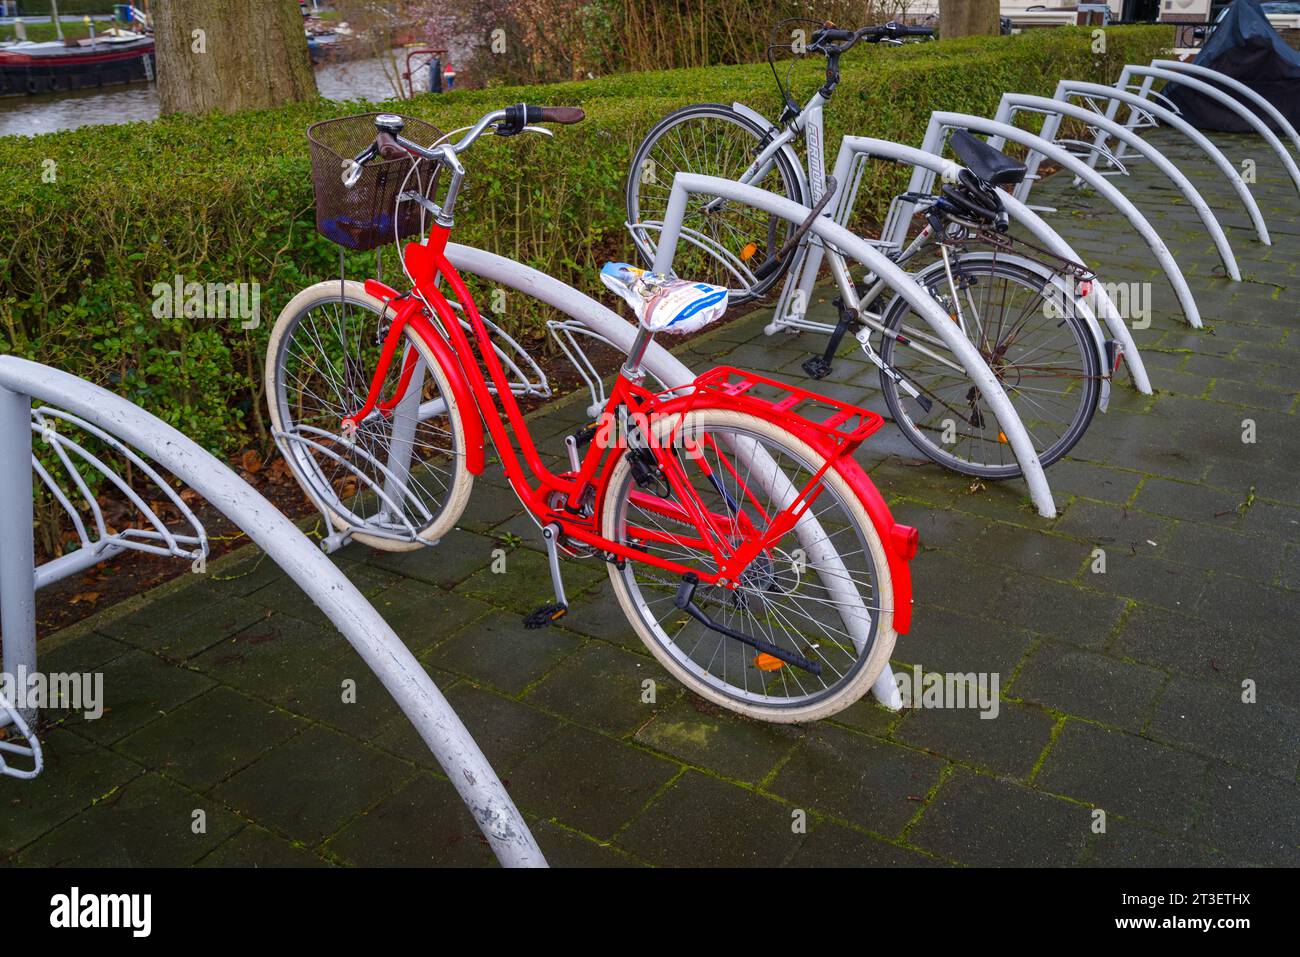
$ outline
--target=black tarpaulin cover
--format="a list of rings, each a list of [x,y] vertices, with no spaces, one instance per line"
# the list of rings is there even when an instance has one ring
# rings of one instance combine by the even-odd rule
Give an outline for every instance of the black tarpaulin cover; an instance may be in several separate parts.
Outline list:
[[[1265,98],[1295,126],[1300,126],[1300,53],[1290,48],[1272,26],[1256,0],[1235,0],[1194,61],[1198,65],[1217,70],[1247,85]],[[1251,132],[1251,127],[1227,107],[1198,92],[1171,82],[1162,92],[1179,107],[1187,121],[1199,129],[1234,132]],[[1277,125],[1247,101],[1242,101],[1245,107],[1258,115],[1271,128],[1277,131]],[[1213,84],[1239,101],[1240,95]]]

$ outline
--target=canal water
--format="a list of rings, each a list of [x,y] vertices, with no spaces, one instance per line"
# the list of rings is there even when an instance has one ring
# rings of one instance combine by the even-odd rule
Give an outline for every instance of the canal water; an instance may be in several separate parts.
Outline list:
[[[115,124],[156,118],[159,114],[159,103],[155,84],[137,83],[69,93],[37,96],[0,98],[0,135],[31,135],[91,125]],[[318,90],[326,98],[337,100],[357,99],[381,100],[394,98],[393,65],[381,58],[322,64],[315,71]],[[424,70],[416,73],[417,87],[422,77]]]

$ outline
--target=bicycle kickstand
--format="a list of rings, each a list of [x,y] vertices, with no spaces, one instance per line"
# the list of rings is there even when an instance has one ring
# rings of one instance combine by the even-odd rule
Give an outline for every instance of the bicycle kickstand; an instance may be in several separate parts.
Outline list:
[[[568,608],[561,575],[558,551],[558,539],[561,529],[557,523],[550,523],[542,529],[547,551],[547,557],[554,591],[557,603],[544,605],[524,617],[523,624],[526,629],[536,629],[547,627],[567,614]]]
[[[832,303],[838,308],[838,317],[836,325],[823,354],[813,356],[803,362],[801,367],[809,377],[820,380],[831,372],[833,359],[848,328],[857,318],[855,312],[847,307],[842,298],[836,298]]]

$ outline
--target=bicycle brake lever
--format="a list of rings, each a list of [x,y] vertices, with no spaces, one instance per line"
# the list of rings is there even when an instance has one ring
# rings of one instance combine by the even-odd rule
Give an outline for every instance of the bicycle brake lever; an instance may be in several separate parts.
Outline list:
[[[554,134],[552,131],[546,128],[538,126],[531,126],[529,125],[522,128],[520,132],[530,132],[543,134],[548,137],[553,138]]]
[[[377,155],[379,151],[377,146],[372,143],[366,150],[353,159],[345,161],[342,181],[345,188],[350,190],[357,184],[363,172],[363,166]]]

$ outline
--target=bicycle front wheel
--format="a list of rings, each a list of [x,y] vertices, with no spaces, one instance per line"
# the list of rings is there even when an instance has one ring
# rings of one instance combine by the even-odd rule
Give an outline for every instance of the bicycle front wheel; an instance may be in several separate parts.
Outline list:
[[[614,592],[634,629],[658,661],[678,680],[705,699],[751,717],[772,722],[810,722],[844,709],[865,694],[885,667],[895,642],[890,571],[881,538],[849,483],[833,468],[826,471],[820,494],[791,530],[757,554],[733,587],[699,585],[694,602],[715,622],[821,666],[818,675],[699,622],[673,603],[682,579],[644,560],[608,565]],[[766,534],[776,518],[826,462],[820,454],[784,429],[751,415],[723,410],[689,412],[679,431],[690,444],[676,452],[682,479],[704,511],[712,530],[731,547]],[[610,539],[706,573],[715,569],[696,522],[685,519],[687,508],[668,484],[637,476],[631,452],[624,452],[613,469],[602,508],[603,534]],[[679,418],[675,415],[655,424],[656,438],[666,443]]]
[[[662,224],[676,171],[739,180],[766,145],[769,132],[731,107],[719,104],[701,104],[680,109],[668,115],[651,130],[635,154],[625,190],[629,224]],[[674,271],[680,276],[729,288],[729,301],[734,305],[762,297],[779,281],[793,259],[794,251],[788,253],[776,271],[754,284],[741,276],[762,264],[785,244],[796,225],[755,208],[705,195],[691,195],[683,222],[684,232],[674,260]],[[799,203],[804,202],[798,173],[784,153],[777,153],[768,169],[748,182]],[[646,238],[657,246],[658,233],[647,227]]]
[[[411,368],[403,399],[387,414],[377,410],[360,423],[351,439],[340,434],[342,421],[363,407],[376,369],[384,335],[386,306],[356,282],[328,280],[302,291],[283,309],[271,333],[266,362],[267,403],[276,438],[294,478],[339,531],[353,530],[353,539],[382,550],[402,551],[434,543],[452,528],[466,505],[473,481],[464,459],[465,440],[460,411],[443,369],[422,339],[408,328],[382,387],[382,400],[398,395],[404,363]]]
[[[955,296],[941,260],[913,276],[951,316],[961,320],[966,335],[998,379],[1019,416],[1044,467],[1060,459],[1082,438],[1096,410],[1100,393],[1101,366],[1093,336],[1068,297],[1061,294],[1069,283],[1051,270],[1008,261],[993,254],[979,253],[962,257],[954,264]],[[1019,476],[1022,470],[988,402],[927,321],[920,317],[900,295],[885,309],[880,351],[882,390],[891,415],[910,442],[930,459],[961,474],[995,480]],[[901,387],[891,370],[921,394],[914,398]]]

